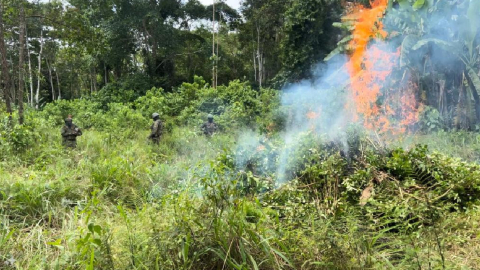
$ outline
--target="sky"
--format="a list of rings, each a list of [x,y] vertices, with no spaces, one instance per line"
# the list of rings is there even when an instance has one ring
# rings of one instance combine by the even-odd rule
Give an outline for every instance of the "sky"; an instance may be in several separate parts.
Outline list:
[[[240,6],[240,0],[226,0],[226,3],[233,8],[238,9]],[[200,0],[201,3],[205,5],[209,5],[213,3],[213,0]]]

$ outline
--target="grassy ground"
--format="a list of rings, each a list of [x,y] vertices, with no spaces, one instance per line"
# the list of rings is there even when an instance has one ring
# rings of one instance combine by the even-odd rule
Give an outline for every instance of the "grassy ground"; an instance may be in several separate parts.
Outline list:
[[[171,134],[167,134],[159,147],[149,145],[146,140],[147,132],[132,132],[116,137],[111,134],[87,130],[79,140],[78,148],[72,151],[62,149],[57,130],[48,130],[43,136],[48,142],[39,142],[28,152],[3,160],[0,166],[0,184],[3,190],[0,202],[0,213],[2,217],[1,244],[2,254],[7,254],[15,260],[17,265],[27,269],[47,269],[58,263],[61,270],[68,263],[70,254],[78,253],[76,240],[87,228],[91,222],[101,223],[112,232],[122,228],[117,206],[125,205],[129,211],[138,208],[150,209],[150,202],[159,202],[167,195],[189,185],[196,168],[208,166],[208,161],[215,158],[230,138],[223,136],[209,140],[188,129],[177,129]],[[48,244],[62,238],[61,249]]]
[[[330,198],[312,199],[303,185],[295,181],[267,194],[240,194],[237,188],[239,176],[233,177],[226,166],[235,143],[235,135],[222,134],[208,139],[189,128],[177,128],[164,137],[159,147],[150,145],[146,141],[147,131],[125,130],[121,134],[88,130],[79,139],[78,149],[71,151],[62,149],[58,130],[43,130],[40,139],[26,152],[4,158],[0,164],[0,269],[389,269],[480,269],[480,209],[476,204],[460,211],[438,212],[449,215],[437,218],[430,224],[423,223],[413,229],[399,227],[390,220],[386,223],[377,213],[364,210],[356,204],[341,203],[341,212],[330,213],[325,210]],[[436,150],[473,161],[479,161],[480,137],[474,133],[456,134],[441,133],[433,136],[418,136],[397,141],[398,145],[409,146],[417,142],[426,143]],[[370,216],[373,221],[366,222],[364,216]]]
[[[462,131],[456,132],[449,132],[441,131],[436,133],[427,135],[421,134],[410,134],[402,137],[391,143],[391,147],[401,147],[410,148],[417,144],[427,145],[431,151],[435,151],[447,154],[451,156],[478,163],[480,163],[480,134],[475,132],[466,132]]]

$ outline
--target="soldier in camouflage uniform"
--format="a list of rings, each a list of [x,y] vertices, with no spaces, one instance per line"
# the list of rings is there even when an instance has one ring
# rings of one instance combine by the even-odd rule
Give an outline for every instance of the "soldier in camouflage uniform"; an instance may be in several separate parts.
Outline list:
[[[201,127],[201,128],[203,132],[207,137],[211,137],[217,130],[218,128],[216,124],[216,123],[213,122],[213,115],[209,114],[208,117],[208,121],[204,123]]]
[[[61,130],[62,140],[62,145],[69,148],[76,148],[77,144],[76,139],[77,137],[82,135],[82,131],[75,124],[74,125],[71,117],[65,119],[65,124],[62,128]]]
[[[149,139],[155,144],[159,144],[161,136],[163,133],[163,124],[160,119],[160,117],[158,113],[153,113],[152,115],[152,119],[154,120],[153,124],[151,126],[151,133],[148,138]]]

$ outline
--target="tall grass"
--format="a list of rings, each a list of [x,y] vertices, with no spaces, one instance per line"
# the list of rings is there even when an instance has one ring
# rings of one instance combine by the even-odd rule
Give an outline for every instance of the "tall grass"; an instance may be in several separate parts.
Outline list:
[[[251,193],[247,194],[239,187],[244,175],[232,172],[226,164],[231,149],[235,149],[235,134],[219,134],[210,139],[199,135],[195,128],[184,127],[174,129],[163,138],[159,146],[149,145],[146,139],[148,131],[128,129],[120,133],[85,130],[76,150],[66,150],[61,147],[57,129],[42,130],[38,141],[23,152],[2,158],[0,167],[0,269],[442,269],[480,269],[479,212],[477,205],[463,211],[441,212],[449,217],[436,219],[433,224],[411,222],[407,212],[405,219],[391,219],[356,205],[345,202],[333,204],[334,196],[343,196],[339,191],[331,192],[334,180],[341,176],[342,167],[334,161],[339,157],[332,157],[320,166],[313,163],[307,174],[273,192],[259,194]],[[469,142],[458,148],[458,137],[439,137],[448,145],[458,153],[474,158],[473,152],[469,149],[474,135],[466,135]],[[304,187],[302,177],[310,177],[320,188]],[[332,177],[322,178],[328,173]]]

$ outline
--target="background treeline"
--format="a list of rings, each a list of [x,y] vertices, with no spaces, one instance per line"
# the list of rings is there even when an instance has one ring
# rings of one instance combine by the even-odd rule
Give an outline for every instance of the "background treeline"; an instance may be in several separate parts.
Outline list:
[[[20,122],[23,122],[23,101],[34,108],[40,108],[53,100],[78,98],[102,93],[106,100],[112,93],[126,95],[131,91],[136,99],[153,87],[162,88],[166,92],[172,92],[184,82],[193,83],[195,76],[202,76],[210,86],[225,85],[236,79],[249,82],[253,89],[268,87],[279,89],[286,84],[313,77],[312,67],[338,53],[349,52],[353,49],[350,43],[354,21],[344,15],[357,7],[358,2],[331,0],[326,1],[316,0],[244,0],[238,12],[219,0],[215,5],[205,6],[196,0],[101,0],[39,1],[1,0],[0,5],[0,48],[2,104],[7,112],[18,109]],[[455,1],[392,0],[389,4],[383,23],[390,34],[384,41],[394,50],[400,48],[400,62],[384,85],[378,103],[413,86],[417,100],[422,104],[420,127],[428,131],[453,128],[458,129],[476,130],[480,119],[480,1]],[[346,89],[330,89],[337,92]]]
[[[331,24],[340,19],[342,9],[339,1],[276,1],[244,1],[239,12],[221,1],[209,6],[204,6],[197,0],[103,0],[39,1],[1,0],[2,32],[0,36],[5,52],[3,72],[9,75],[3,79],[5,93],[14,104],[21,98],[37,109],[52,100],[77,98],[97,92],[110,83],[121,90],[134,90],[137,97],[153,87],[161,87],[167,92],[185,82],[193,82],[195,75],[204,77],[213,85],[228,84],[230,80],[239,79],[249,81],[255,88],[282,84],[289,80],[299,80],[309,76],[311,66],[319,61],[335,47],[339,32]],[[22,87],[26,89],[23,98],[21,93]],[[212,34],[213,25],[216,31],[215,38]]]

